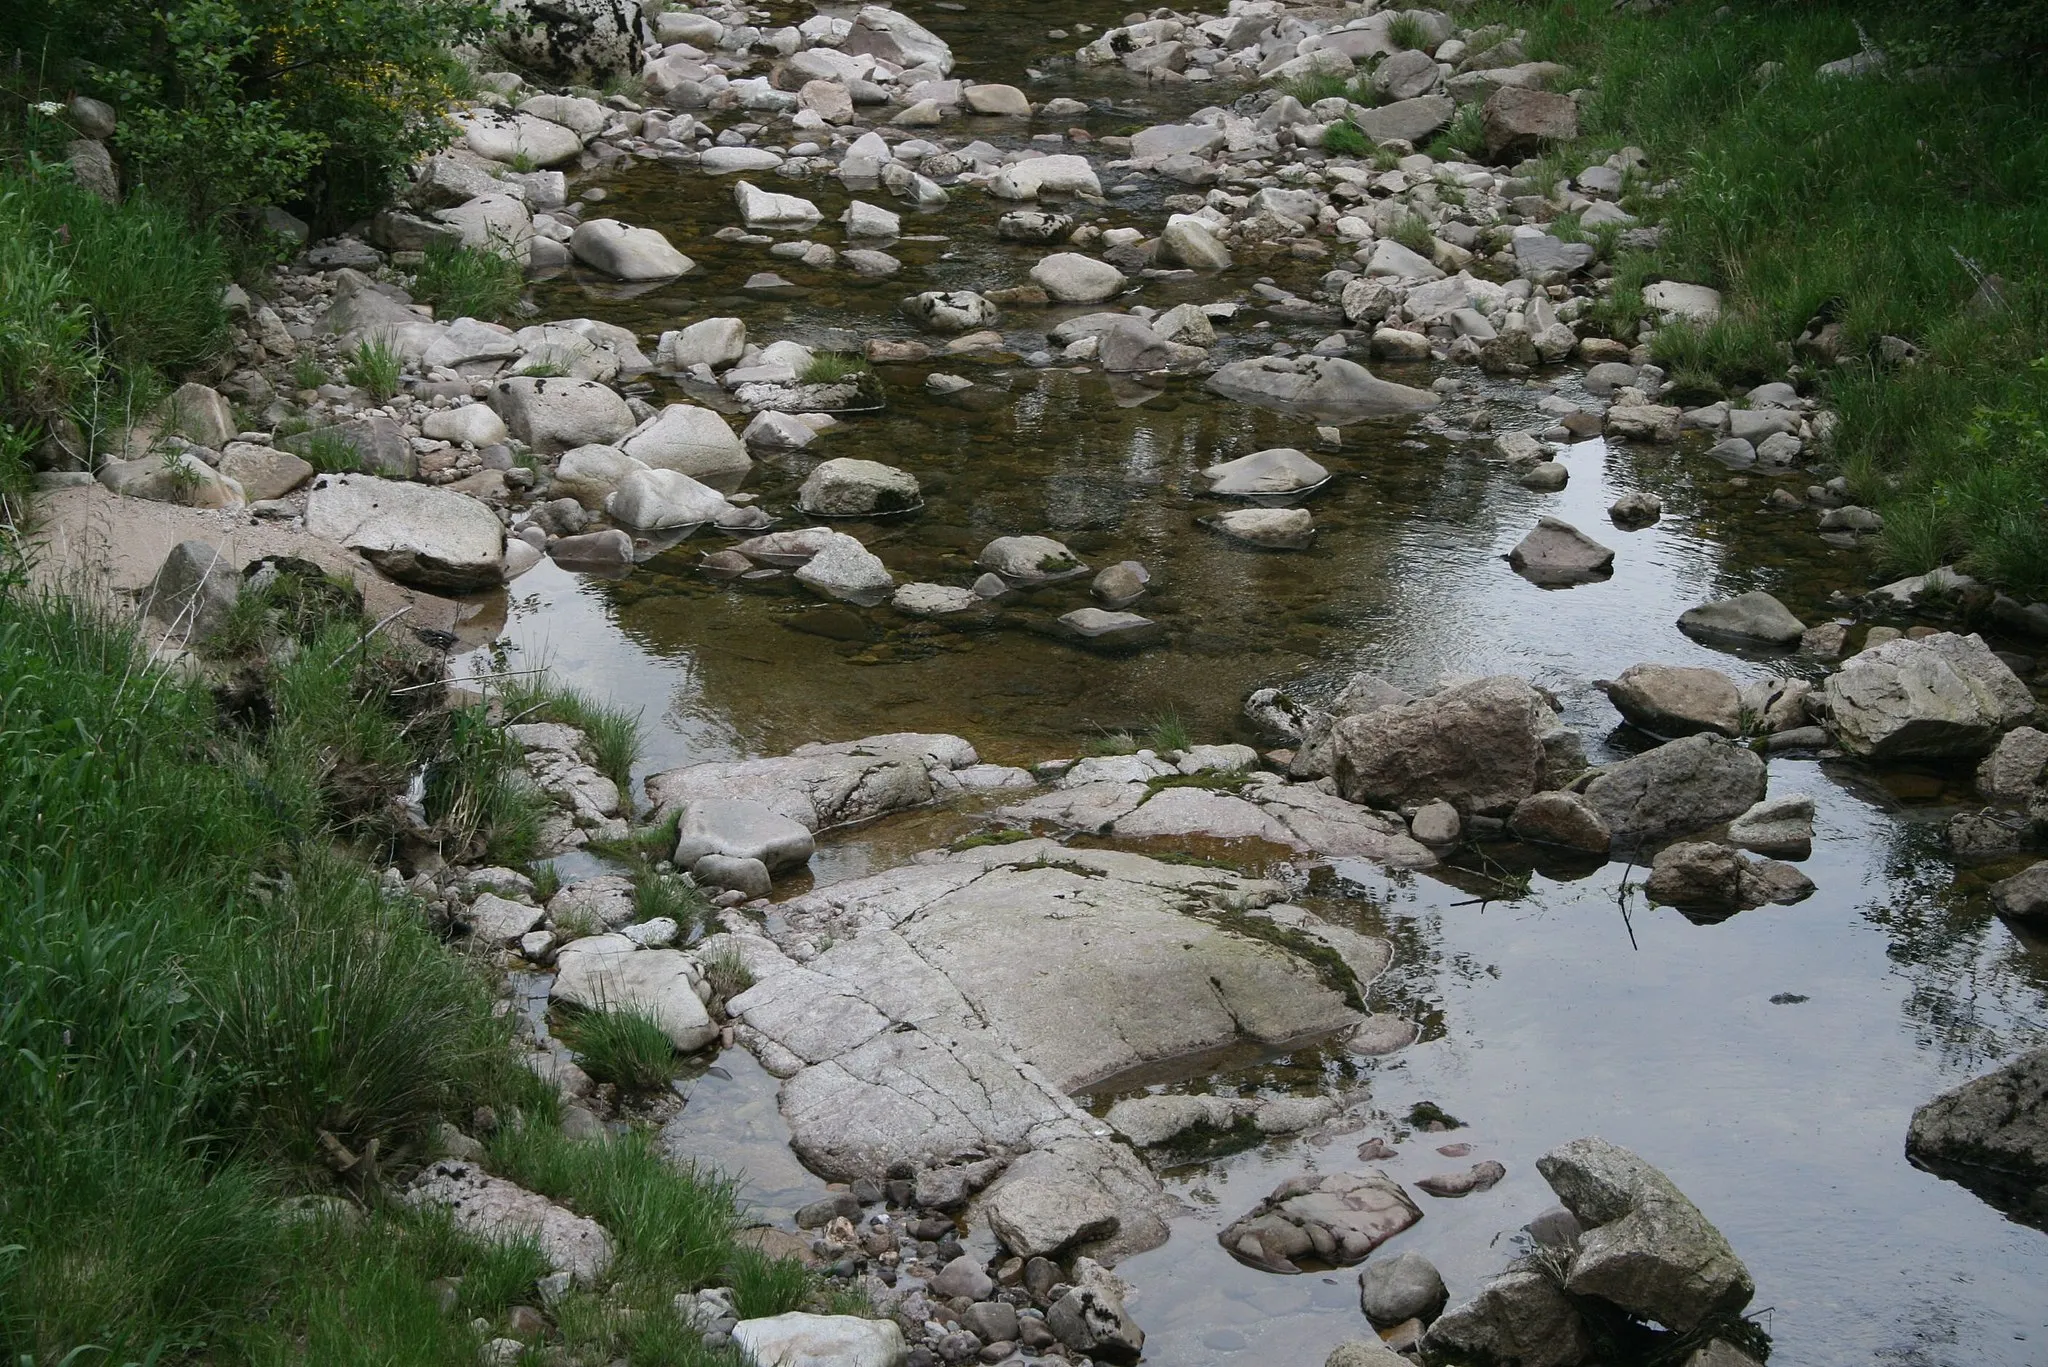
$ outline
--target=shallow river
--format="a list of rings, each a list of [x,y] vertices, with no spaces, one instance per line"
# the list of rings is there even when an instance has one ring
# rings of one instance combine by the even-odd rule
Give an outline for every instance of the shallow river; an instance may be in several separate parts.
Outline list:
[[[1625,447],[1575,456],[1562,494],[1519,489],[1481,432],[1537,425],[1535,401],[1577,383],[1568,369],[1526,386],[1479,377],[1428,420],[1347,427],[1340,452],[1315,452],[1313,424],[1220,400],[1183,381],[1161,391],[1085,373],[955,359],[881,369],[888,409],[829,433],[806,453],[761,461],[746,487],[792,527],[794,489],[818,458],[861,455],[917,475],[928,506],[907,521],[848,526],[905,579],[969,584],[978,548],[997,535],[1048,532],[1098,567],[1131,557],[1151,569],[1156,591],[1136,607],[1166,627],[1165,645],[1134,657],[1093,656],[1051,638],[1051,619],[1088,601],[1085,579],[1041,591],[972,632],[817,600],[788,585],[719,585],[694,573],[697,552],[725,544],[706,533],[613,583],[542,566],[516,582],[501,649],[474,657],[475,670],[548,664],[562,680],[645,711],[649,770],[891,730],[956,731],[997,761],[1050,759],[1171,707],[1200,742],[1242,738],[1241,699],[1260,685],[1325,695],[1362,667],[1417,689],[1446,674],[1519,673],[1557,692],[1596,761],[1637,745],[1592,683],[1643,660],[1711,665],[1746,679],[1800,664],[1735,656],[1689,641],[1673,624],[1688,605],[1766,587],[1810,623],[1829,617],[1828,594],[1873,583],[1865,556],[1821,545],[1808,515],[1763,512],[1766,479],[1731,475],[1689,448]],[[1810,792],[1818,805],[1811,900],[1701,925],[1622,893],[1625,868],[1539,872],[1520,900],[1478,901],[1486,879],[1345,868],[1317,882],[1318,909],[1392,936],[1398,957],[1373,998],[1425,1021],[1424,1041],[1377,1064],[1311,1051],[1198,1082],[1221,1091],[1317,1089],[1355,1074],[1389,1115],[1426,1098],[1467,1123],[1442,1137],[1390,1133],[1401,1154],[1385,1168],[1405,1180],[1497,1157],[1510,1174],[1498,1188],[1455,1201],[1421,1197],[1427,1217],[1397,1242],[1435,1259],[1459,1300],[1512,1256],[1511,1232],[1553,1202],[1532,1161],[1554,1143],[1595,1132],[1658,1163],[1723,1230],[1753,1271],[1781,1363],[2048,1364],[2048,1239],[1905,1162],[1902,1139],[1914,1106],[2048,1033],[2048,947],[2024,945],[1940,852],[1937,821],[1968,795],[1930,775],[1869,773],[1780,757],[1771,763],[1771,793]],[[871,286],[708,236],[737,220],[727,184],[646,163],[605,177],[605,213],[664,230],[700,267],[673,284],[635,295],[570,278],[537,291],[547,317],[594,315],[652,334],[716,313],[746,318],[752,337],[852,348],[870,336],[914,336],[893,302],[920,289],[1020,283],[1037,254],[993,241],[994,204],[973,191],[905,223],[904,274]],[[1366,1332],[1352,1275],[1273,1277],[1228,1259],[1213,1235],[1286,1175],[1352,1166],[1364,1131],[1321,1148],[1286,1140],[1171,1178],[1192,1209],[1163,1249],[1124,1262],[1152,1362],[1318,1364],[1331,1344]],[[952,43],[964,75],[1115,104],[1079,122],[1098,134],[1126,132],[1234,91],[1158,94],[1061,70],[1035,83],[1026,68],[1074,45],[1045,39],[1047,25],[1117,20],[1100,6],[980,2],[970,15],[940,4],[901,5]],[[1200,529],[1199,468],[1276,444],[1308,449],[1338,476],[1310,505],[1321,534],[1310,552],[1240,550]],[[729,1078],[705,1076],[672,1139],[750,1174],[764,1210],[786,1212],[815,1185],[780,1147],[772,1078],[728,1055]],[[1500,559],[1542,513],[1565,518],[1618,551],[1612,580],[1560,591],[1528,585]],[[834,837],[813,864],[819,880],[849,877],[957,835],[967,818],[922,814]],[[1221,331],[1218,359],[1318,341],[1331,328],[1275,321],[1249,306]],[[1645,532],[1614,529],[1604,509],[1631,487],[1661,494],[1666,518]],[[1143,303],[1250,298],[1244,268],[1215,283],[1141,291]],[[839,184],[767,178],[762,188],[805,193],[828,214],[811,238],[838,245]],[[1157,231],[1165,213],[1153,188],[1114,202],[1105,219]],[[1000,326],[1023,353],[1064,314],[1010,312]],[[747,297],[740,282],[772,268],[804,288],[788,300]],[[977,119],[972,132],[1004,146],[1052,128]],[[976,381],[963,399],[928,398],[922,380],[939,369]],[[1294,262],[1273,278],[1306,294],[1326,264]],[[1473,1158],[1438,1158],[1432,1143],[1472,1142]],[[1425,385],[1435,373],[1384,368],[1387,377]]]

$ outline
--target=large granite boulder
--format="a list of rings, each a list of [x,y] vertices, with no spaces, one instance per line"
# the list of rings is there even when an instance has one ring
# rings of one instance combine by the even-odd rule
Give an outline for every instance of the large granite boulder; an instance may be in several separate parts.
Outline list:
[[[496,0],[503,23],[491,32],[491,49],[518,67],[560,83],[600,84],[609,79],[635,75],[641,66],[641,8],[637,0]]]
[[[391,578],[430,589],[457,592],[477,590],[503,582],[506,535],[495,514],[482,503],[449,490],[358,475],[321,475],[307,498],[306,530],[353,549]]]
[[[1451,1307],[1429,1327],[1421,1342],[1421,1358],[1432,1367],[1464,1367],[1471,1363],[1487,1367],[1575,1367],[1589,1358],[1593,1346],[1586,1325],[1562,1289],[1546,1274],[1531,1270],[1514,1270],[1492,1279],[1471,1299]]]
[[[788,1312],[777,1316],[742,1320],[732,1330],[733,1341],[756,1367],[816,1367],[829,1363],[836,1367],[905,1367],[909,1353],[902,1331],[893,1320],[844,1315],[822,1315],[803,1312]]]
[[[1563,730],[1548,700],[1525,681],[1511,676],[1496,676],[1454,686],[1407,704],[1381,708],[1340,720],[1330,732],[1331,767],[1340,793],[1351,802],[1386,808],[1442,798],[1465,813],[1507,814],[1526,796],[1574,774],[1580,762],[1576,740]]]
[[[622,933],[577,938],[562,948],[557,957],[557,975],[549,997],[588,1010],[632,1010],[647,1014],[661,1028],[678,1050],[687,1052],[702,1048],[718,1038],[719,1028],[711,1021],[695,985],[703,979],[702,970],[692,956],[673,949],[645,949]]]
[[[1610,830],[1615,845],[1627,849],[1643,847],[1729,821],[1743,814],[1763,798],[1768,778],[1764,760],[1749,748],[1718,736],[1701,734],[1679,739],[1601,769],[1577,786]]]
[[[2001,1067],[1941,1095],[1914,1111],[1905,1150],[1914,1163],[1959,1181],[2021,1220],[2048,1229],[2048,1046],[2022,1054]]]
[[[1899,638],[1860,652],[1826,680],[1822,690],[1828,729],[1845,751],[1874,760],[1975,758],[1991,750],[2001,732],[2029,720],[2035,709],[2030,691],[1978,636],[1941,633],[1919,639]]]
[[[1597,1297],[1633,1315],[1681,1333],[1690,1332],[1709,1319],[1738,1315],[1754,1295],[1754,1281],[1725,1238],[1663,1173],[1630,1151],[1592,1136],[1562,1144],[1537,1160],[1537,1168],[1584,1229],[1570,1263],[1564,1287],[1571,1295]]]

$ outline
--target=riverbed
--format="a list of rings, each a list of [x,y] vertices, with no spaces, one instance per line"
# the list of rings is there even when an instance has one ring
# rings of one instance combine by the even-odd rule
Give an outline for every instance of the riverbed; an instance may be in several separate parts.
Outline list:
[[[1140,610],[1164,627],[1164,644],[1134,655],[1093,655],[1055,637],[1053,619],[1089,602],[1086,579],[1033,592],[966,630],[811,597],[787,581],[719,583],[696,572],[698,554],[726,543],[707,531],[615,580],[575,575],[546,562],[514,583],[501,647],[472,657],[473,670],[548,665],[562,681],[643,711],[647,772],[893,730],[953,731],[1007,764],[1059,758],[1171,710],[1197,741],[1250,740],[1239,707],[1256,687],[1326,698],[1361,668],[1418,691],[1446,677],[1512,672],[1555,692],[1595,763],[1644,747],[1593,685],[1640,661],[1710,665],[1743,680],[1815,668],[1796,656],[1746,658],[1690,640],[1673,625],[1685,607],[1752,588],[1768,589],[1810,624],[1839,614],[1832,597],[1877,583],[1868,552],[1823,544],[1808,512],[1767,511],[1768,477],[1718,467],[1692,445],[1579,447],[1561,493],[1526,491],[1490,448],[1494,432],[1536,425],[1540,399],[1580,394],[1574,366],[1508,381],[1463,368],[1374,366],[1384,377],[1423,387],[1446,373],[1463,384],[1430,416],[1346,426],[1336,450],[1318,449],[1314,423],[1219,399],[1188,379],[1153,385],[1004,357],[879,366],[886,410],[849,420],[804,452],[759,460],[745,487],[785,526],[803,526],[793,494],[812,464],[835,455],[883,460],[917,475],[927,504],[902,520],[845,524],[903,580],[971,583],[974,554],[994,536],[1054,535],[1094,567],[1139,559],[1155,580]],[[1383,1133],[1400,1154],[1382,1165],[1403,1182],[1491,1157],[1507,1165],[1505,1182],[1457,1201],[1422,1196],[1426,1218],[1390,1247],[1428,1254],[1460,1300],[1510,1259],[1516,1229],[1554,1202],[1532,1160],[1562,1140],[1598,1133],[1660,1166],[1726,1234],[1759,1283],[1754,1305],[1786,1364],[2035,1364],[2048,1361],[2048,1239],[1904,1161],[1903,1138],[1914,1106],[2048,1035],[2048,947],[2027,944],[1988,911],[1981,876],[1947,860],[1939,820],[1968,801],[1967,779],[1777,758],[1770,793],[1815,797],[1814,897],[1704,925],[1642,899],[1642,869],[1537,867],[1525,890],[1480,868],[1402,875],[1343,862],[1308,886],[1318,911],[1392,938],[1397,956],[1372,1001],[1424,1023],[1421,1042],[1377,1062],[1313,1049],[1171,1086],[1279,1092],[1364,1084],[1388,1116],[1427,1099],[1465,1123],[1448,1134]],[[905,221],[901,276],[865,285],[709,235],[738,221],[726,182],[646,162],[577,182],[606,189],[605,212],[664,233],[699,264],[689,276],[637,295],[572,275],[535,291],[546,317],[592,316],[652,334],[713,314],[744,317],[753,338],[853,349],[869,338],[918,335],[893,304],[915,290],[1019,283],[1038,253],[994,241],[995,204],[972,191]],[[1230,1260],[1213,1236],[1285,1176],[1357,1167],[1366,1130],[1320,1147],[1290,1139],[1169,1175],[1190,1210],[1166,1246],[1121,1264],[1154,1363],[1316,1363],[1334,1343],[1367,1333],[1351,1273],[1278,1277]],[[1071,125],[1123,133],[1238,92],[1147,87],[1053,65],[1072,46],[1043,36],[1099,7],[1003,3],[900,6],[952,43],[966,76],[1109,104],[1056,127],[975,119],[970,132],[1005,147]],[[1307,449],[1337,477],[1309,502],[1319,534],[1308,552],[1250,551],[1202,529],[1201,467],[1276,445]],[[676,1142],[752,1175],[769,1213],[786,1214],[805,1187],[775,1128],[772,1078],[731,1058],[723,1076],[700,1077]],[[1543,514],[1568,520],[1617,552],[1611,579],[1561,590],[1527,583],[1501,558]],[[1145,289],[1148,305],[1235,300],[1247,306],[1219,332],[1219,362],[1285,342],[1308,350],[1333,328],[1262,313],[1243,269],[1218,280]],[[971,816],[919,813],[829,837],[811,875],[830,882],[898,862],[969,827]],[[1635,488],[1663,498],[1664,519],[1643,531],[1614,528],[1605,509]],[[829,219],[811,238],[837,243],[838,183],[767,179],[763,187],[813,196]],[[1071,310],[1007,314],[1000,327],[1019,356]],[[1164,213],[1152,189],[1112,200],[1104,220],[1156,228]],[[740,289],[749,274],[772,268],[800,285],[796,296],[763,300]],[[1307,294],[1327,263],[1293,262],[1274,282]],[[940,399],[923,382],[937,370],[973,380],[964,395]],[[714,397],[662,381],[655,401]],[[1471,1143],[1471,1158],[1439,1157],[1435,1144]]]

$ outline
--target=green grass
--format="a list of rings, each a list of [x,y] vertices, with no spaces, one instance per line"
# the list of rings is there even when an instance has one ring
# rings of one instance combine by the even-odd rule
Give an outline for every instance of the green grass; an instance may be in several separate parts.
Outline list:
[[[212,359],[227,342],[227,320],[220,296],[228,260],[218,237],[189,227],[182,215],[139,196],[112,206],[77,188],[62,171],[0,169],[0,426],[37,434],[59,418],[72,418],[94,441],[150,412],[173,378]]]
[[[1369,154],[1371,147],[1362,131],[1348,120],[1338,120],[1327,125],[1324,131],[1322,146],[1324,151],[1332,155],[1354,157],[1361,157]]]
[[[378,695],[373,661],[332,662],[357,633],[349,626],[327,631],[263,681],[263,716],[224,715],[205,686],[150,670],[132,636],[71,602],[0,595],[0,761],[9,777],[0,795],[0,1054],[9,1061],[0,1119],[0,1353],[51,1362],[88,1343],[120,1362],[160,1355],[250,1360],[267,1305],[272,1327],[290,1322],[294,1265],[314,1259],[322,1282],[342,1291],[359,1270],[332,1240],[308,1244],[275,1214],[280,1194],[335,1189],[316,1154],[322,1129],[353,1150],[402,1158],[442,1116],[533,1104],[536,1083],[513,1064],[486,985],[442,948],[411,904],[384,900],[361,864],[336,852],[335,842],[376,829],[368,818],[422,753]]]
[[[855,353],[823,351],[815,353],[798,378],[800,383],[810,385],[834,384],[867,373],[868,366],[864,357]]]
[[[1286,95],[1291,95],[1306,108],[1325,98],[1341,97],[1368,105],[1374,100],[1353,77],[1325,73],[1295,78],[1278,83],[1276,88]]]
[[[1432,35],[1428,25],[1414,15],[1403,11],[1395,15],[1388,28],[1388,39],[1396,47],[1403,50],[1418,49],[1433,49]]]
[[[330,427],[315,430],[309,434],[301,449],[302,456],[318,473],[353,473],[363,469],[363,458],[359,448],[338,431]]]
[[[1188,750],[1192,744],[1190,734],[1184,722],[1175,709],[1168,707],[1157,712],[1149,723],[1146,734],[1149,747],[1160,753]]]
[[[416,272],[413,291],[416,299],[433,304],[439,317],[449,320],[467,315],[485,321],[500,321],[512,315],[522,296],[523,272],[517,261],[500,253],[437,241],[428,246],[423,262]]]
[[[562,1037],[577,1054],[579,1065],[594,1079],[634,1093],[649,1093],[665,1086],[676,1070],[675,1048],[666,1034],[648,1013],[629,1009],[606,1009],[581,1013],[563,1025]]]
[[[754,985],[755,977],[736,949],[728,947],[705,958],[703,964],[705,975],[712,987],[714,1001],[727,1002]]]
[[[308,351],[303,351],[294,359],[291,371],[292,382],[297,391],[316,390],[328,381],[328,375],[315,357]]]
[[[1631,338],[1641,282],[1662,277],[1702,282],[1724,291],[1724,321],[1698,336],[1662,328],[1654,344],[1661,361],[1734,392],[1786,374],[1785,348],[1823,310],[1841,324],[1843,365],[1802,357],[1803,379],[1842,415],[1833,455],[1859,499],[1885,513],[1888,571],[1915,572],[1952,560],[2021,594],[2048,594],[2048,534],[2041,525],[2048,470],[2027,447],[1967,439],[1972,430],[2037,426],[2045,395],[2031,363],[2048,352],[2048,140],[2038,68],[1999,57],[2008,6],[1956,24],[1949,7],[1740,6],[1720,21],[1708,0],[1684,0],[1659,15],[1611,14],[1552,0],[1538,5],[1492,6],[1486,15],[1526,25],[1531,59],[1563,61],[1599,82],[1583,113],[1581,143],[1558,163],[1576,169],[1632,142],[1649,153],[1648,181],[1679,178],[1671,197],[1630,201],[1665,231],[1656,253],[1616,259],[1616,300],[1599,318]],[[1859,51],[1859,21],[1900,68],[1931,60],[1946,64],[1939,79],[1825,80],[1817,66]],[[1894,369],[1876,360],[1879,338],[1901,336],[1921,349],[1920,363]],[[1972,305],[1985,275],[2005,281],[2005,306],[1983,312]],[[1784,68],[1766,86],[1752,77],[1766,60]]]
[[[732,1257],[727,1269],[735,1309],[741,1319],[773,1316],[802,1308],[813,1292],[813,1280],[807,1269],[793,1259],[768,1257],[753,1249],[740,1249]]]
[[[401,369],[401,359],[382,340],[364,340],[345,359],[345,372],[349,383],[363,389],[379,402],[397,394]]]
[[[500,699],[506,715],[526,721],[548,721],[570,726],[583,732],[593,747],[596,767],[626,792],[631,787],[633,767],[642,753],[643,739],[640,713],[601,702],[582,691],[556,684],[543,673],[507,681],[500,688]]]
[[[1426,259],[1430,257],[1434,247],[1434,235],[1429,223],[1418,214],[1408,213],[1396,221],[1387,235],[1393,240],[1422,256]]]

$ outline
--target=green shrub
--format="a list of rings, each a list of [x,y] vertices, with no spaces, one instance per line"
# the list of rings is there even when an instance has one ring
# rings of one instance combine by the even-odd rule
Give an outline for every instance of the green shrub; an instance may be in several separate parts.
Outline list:
[[[133,181],[185,207],[196,220],[210,222],[235,205],[260,203],[303,205],[322,226],[345,221],[380,206],[408,162],[446,135],[440,113],[460,84],[451,73],[450,48],[491,23],[489,6],[477,0],[185,0],[165,6],[150,0],[0,0],[0,26],[13,50],[33,54],[41,85],[24,93],[29,100],[77,89],[109,99],[122,113],[114,140]]]
[[[414,297],[434,305],[438,316],[447,319],[467,316],[494,322],[511,316],[520,300],[524,282],[523,271],[516,261],[505,255],[438,240],[427,247],[424,260],[415,275]]]

